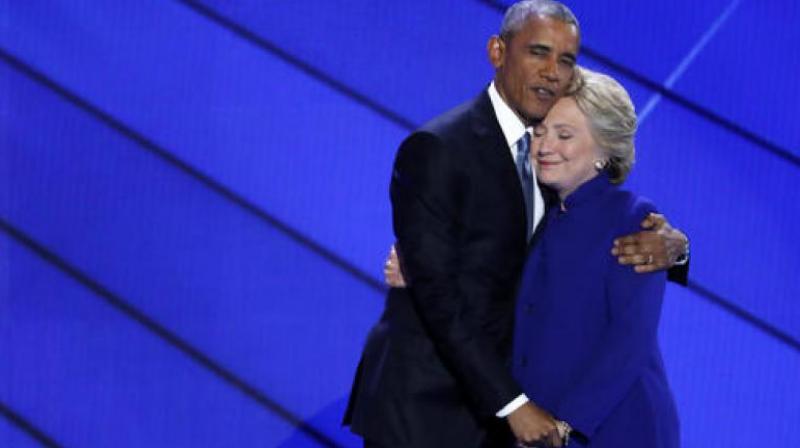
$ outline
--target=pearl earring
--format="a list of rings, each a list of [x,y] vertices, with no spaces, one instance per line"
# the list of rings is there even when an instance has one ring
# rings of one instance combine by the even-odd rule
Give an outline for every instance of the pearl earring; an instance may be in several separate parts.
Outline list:
[[[606,162],[607,161],[598,159],[594,161],[594,167],[595,167],[597,171],[602,171],[606,166]]]

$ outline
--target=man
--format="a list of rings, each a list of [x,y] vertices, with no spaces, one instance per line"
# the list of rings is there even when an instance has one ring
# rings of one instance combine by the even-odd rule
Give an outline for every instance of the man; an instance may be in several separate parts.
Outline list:
[[[387,296],[385,312],[369,335],[358,370],[345,419],[354,432],[364,437],[366,447],[505,447],[515,440],[529,444],[541,439],[559,446],[555,419],[528,399],[514,380],[509,366],[516,285],[529,245],[536,241],[534,231],[545,210],[546,198],[535,182],[529,160],[530,128],[541,120],[572,82],[579,43],[579,29],[574,15],[563,4],[550,0],[532,0],[516,3],[507,12],[499,35],[488,40],[488,55],[495,69],[494,82],[474,100],[440,116],[409,136],[399,148],[390,184],[397,252],[409,287],[392,289]],[[643,225],[660,229],[623,238],[615,249],[624,262],[636,264],[639,272],[671,267],[679,254],[685,252],[686,238],[668,226],[661,217],[652,216]],[[687,266],[671,270],[671,277],[685,281]]]

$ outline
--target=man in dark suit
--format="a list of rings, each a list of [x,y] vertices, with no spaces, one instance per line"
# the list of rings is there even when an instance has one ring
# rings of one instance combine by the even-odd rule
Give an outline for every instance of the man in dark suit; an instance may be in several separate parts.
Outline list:
[[[362,356],[345,419],[354,432],[364,437],[366,447],[505,447],[515,440],[526,443],[547,439],[558,445],[555,419],[530,401],[513,378],[509,366],[515,307],[514,299],[520,271],[549,196],[536,185],[529,161],[530,129],[571,86],[579,43],[578,22],[566,6],[551,0],[517,2],[505,15],[500,35],[490,38],[487,52],[496,72],[493,83],[475,99],[440,116],[408,136],[398,151],[390,184],[396,246],[408,288],[391,288],[381,320],[371,331]],[[685,237],[657,217],[650,224],[658,222],[661,231],[632,236],[619,249],[625,261],[639,264],[640,271],[670,267],[686,245]]]

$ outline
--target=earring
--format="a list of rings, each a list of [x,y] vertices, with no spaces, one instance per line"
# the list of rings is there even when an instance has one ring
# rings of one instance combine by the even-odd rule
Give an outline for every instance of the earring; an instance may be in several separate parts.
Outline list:
[[[602,171],[606,166],[607,162],[605,160],[601,160],[599,159],[594,161],[594,167],[595,167],[597,171]]]

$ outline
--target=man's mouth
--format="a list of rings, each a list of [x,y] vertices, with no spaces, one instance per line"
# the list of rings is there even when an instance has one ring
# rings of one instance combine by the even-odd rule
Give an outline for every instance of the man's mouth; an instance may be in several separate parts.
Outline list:
[[[543,101],[552,101],[555,97],[555,92],[550,89],[542,87],[533,87],[532,89],[535,94],[537,98]]]

